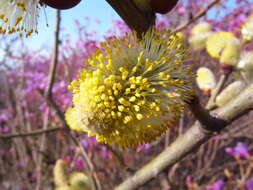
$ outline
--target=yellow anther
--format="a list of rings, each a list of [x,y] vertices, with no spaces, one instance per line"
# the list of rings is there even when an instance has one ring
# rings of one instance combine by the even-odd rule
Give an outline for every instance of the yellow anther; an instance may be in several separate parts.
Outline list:
[[[101,99],[104,100],[108,100],[108,96],[107,95],[103,93],[101,96]]]
[[[119,107],[118,105],[118,109],[120,112],[124,111],[125,107],[124,109],[124,106],[120,105]]]
[[[135,84],[131,84],[130,89],[135,89],[136,87],[136,85]]]
[[[70,90],[74,87],[72,85],[68,85],[67,89],[68,87],[68,90]]]
[[[132,84],[135,83],[135,77],[133,76],[129,78],[129,82]]]
[[[154,102],[153,101],[150,105],[150,107],[151,109],[157,106],[158,105]]]
[[[110,103],[107,101],[104,102],[105,107],[110,107]]]
[[[120,66],[119,71],[123,73],[125,71],[127,71],[123,68],[125,67],[121,67]]]
[[[156,91],[155,87],[154,89],[153,87],[151,90],[152,93],[155,93]]]
[[[141,114],[137,114],[136,117],[138,120],[142,120],[143,119],[143,115]]]
[[[125,93],[126,95],[130,93],[131,91],[131,89],[130,88],[126,88]]]
[[[113,111],[111,111],[111,116],[116,116],[115,112]]]
[[[115,100],[113,96],[109,96],[109,100],[114,101]]]
[[[95,96],[94,99],[95,102],[97,102],[101,101],[101,98],[99,96]]]
[[[140,84],[142,80],[142,76],[138,76],[137,78],[136,76],[136,84]]]
[[[122,113],[121,112],[117,112],[117,116],[120,118],[122,115]]]
[[[114,90],[113,92],[115,96],[118,96],[119,95],[119,91],[118,90]]]
[[[174,93],[170,92],[168,92],[167,95],[168,97],[173,98],[175,97]]]
[[[134,105],[134,110],[137,112],[141,111],[140,110],[140,106],[136,105]]]
[[[18,25],[18,23],[22,20],[22,16],[18,16],[15,21],[14,24],[14,26]]]
[[[112,90],[107,90],[108,95],[112,95],[112,93],[113,95]]]
[[[132,116],[125,116],[123,121],[125,124],[130,122],[130,120],[131,122],[133,118],[132,117]]]
[[[116,83],[116,86],[118,90],[122,90],[123,87],[122,87],[121,83]]]
[[[105,90],[105,86],[103,85],[101,86],[99,86],[98,89],[99,92],[103,92]]]
[[[111,81],[114,81],[116,77],[115,75],[110,75],[109,78]]]
[[[148,78],[143,78],[142,81],[142,83],[147,83],[148,82]]]
[[[138,67],[136,66],[135,65],[132,69],[133,74],[135,72],[136,72]]]
[[[7,23],[8,22],[8,18],[4,17],[6,18],[3,18],[3,22]]]
[[[136,97],[135,96],[131,96],[133,97],[130,97],[129,101],[132,102],[136,101]]]
[[[159,75],[160,77],[165,78],[166,74],[164,72],[160,72]]]
[[[141,94],[139,93],[135,93],[135,96],[138,98],[142,97],[141,96]]]
[[[79,92],[79,90],[77,89],[73,89],[73,92],[74,94]]]
[[[137,62],[138,65],[141,61],[141,59],[144,53],[145,52],[141,51],[137,59],[138,64]]]
[[[126,71],[125,70],[122,74],[122,80],[126,80],[127,76],[128,76],[128,72]]]

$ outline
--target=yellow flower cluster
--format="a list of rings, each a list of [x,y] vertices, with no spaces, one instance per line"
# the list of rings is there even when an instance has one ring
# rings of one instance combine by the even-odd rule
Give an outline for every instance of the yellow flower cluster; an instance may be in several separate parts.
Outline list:
[[[185,106],[184,102],[190,100],[194,92],[191,86],[194,76],[190,67],[182,63],[186,54],[183,43],[177,35],[173,35],[168,31],[150,31],[143,35],[143,40],[138,40],[136,36],[127,34],[125,37],[118,39],[111,39],[101,44],[101,48],[96,50],[93,56],[88,59],[87,63],[89,67],[85,69],[81,69],[78,78],[71,83],[70,88],[73,92],[73,101],[74,107],[67,110],[66,115],[66,119],[70,127],[74,130],[87,132],[90,137],[95,135],[99,142],[109,143],[111,142],[124,147],[133,146],[142,143],[151,141],[165,132],[167,128],[175,124]]]
[[[0,0],[0,34],[4,34],[6,33],[11,34],[16,32],[20,34],[22,36],[24,33],[26,37],[30,36],[33,32],[37,32],[37,25],[38,11],[40,4],[39,5],[39,0]]]

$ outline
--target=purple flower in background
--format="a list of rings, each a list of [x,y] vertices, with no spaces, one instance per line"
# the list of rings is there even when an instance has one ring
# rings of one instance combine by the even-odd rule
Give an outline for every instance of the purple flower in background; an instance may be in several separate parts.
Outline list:
[[[226,149],[225,147],[225,152],[233,156],[235,156],[235,152],[233,148],[229,147],[227,147]]]
[[[75,160],[75,167],[78,169],[83,169],[84,165],[82,157],[78,156]]]
[[[86,138],[82,138],[80,141],[83,147],[86,149],[88,148],[89,144]]]
[[[102,146],[100,151],[101,155],[104,159],[108,159],[109,158],[109,154],[107,148],[103,146],[103,148]]]
[[[147,144],[142,144],[138,145],[136,150],[137,152],[144,151],[146,154],[148,152],[150,148],[150,144],[146,143]]]
[[[69,150],[72,151],[73,151],[77,148],[74,146],[69,146]]]
[[[4,121],[8,119],[9,115],[9,113],[7,112],[4,113],[4,112],[0,114],[0,121]],[[3,109],[3,111],[4,111],[4,110]]]
[[[246,158],[250,156],[249,152],[248,151],[248,147],[245,143],[239,142],[238,142],[234,150],[235,150],[236,154],[237,154],[242,157],[245,157]]]
[[[223,190],[224,185],[224,181],[222,180],[217,180],[214,184],[207,186],[206,190]]]
[[[186,11],[184,7],[182,6],[180,7],[179,7],[177,11],[179,15],[181,15],[185,14]]]
[[[191,176],[187,176],[185,180],[186,185],[187,184],[191,184],[192,182],[192,177]]]
[[[239,156],[243,158],[248,158],[250,155],[248,151],[248,147],[245,143],[239,142],[238,142],[236,146],[234,148],[230,147],[225,148],[225,152],[233,156]]]
[[[253,176],[247,180],[246,183],[247,190],[253,190]]]
[[[0,127],[0,132],[3,133],[9,133],[11,131],[10,127],[9,127],[5,125],[1,126]]]

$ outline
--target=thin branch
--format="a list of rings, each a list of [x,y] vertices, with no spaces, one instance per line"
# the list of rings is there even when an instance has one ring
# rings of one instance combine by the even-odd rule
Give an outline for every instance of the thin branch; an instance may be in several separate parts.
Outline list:
[[[37,130],[26,132],[21,133],[7,134],[0,134],[0,140],[1,138],[4,139],[12,138],[21,137],[33,136],[40,135],[46,133],[54,132],[57,131],[62,130],[66,130],[66,127],[62,126],[60,127],[53,127],[45,129]]]
[[[54,35],[54,44],[52,56],[49,73],[48,76],[48,81],[47,86],[44,93],[45,97],[47,98],[51,96],[53,84],[55,79],[56,69],[56,68],[58,61],[58,56],[59,42],[60,24],[61,21],[60,10],[57,10],[56,13],[56,19]]]
[[[212,132],[220,132],[226,124],[227,123],[225,120],[217,118],[216,116],[211,115],[209,111],[203,107],[202,106],[199,101],[198,97],[194,97],[192,101],[189,103],[189,107],[191,111],[194,115],[195,117],[201,124],[202,129]]]
[[[77,146],[79,146],[80,149],[82,153],[84,159],[88,167],[89,173],[88,171],[88,175],[92,183],[92,189],[95,190],[100,190],[102,189],[100,181],[97,174],[95,170],[94,164],[93,163],[89,157],[86,151],[80,142],[80,140],[76,137],[74,135],[70,134],[71,139],[72,139]]]
[[[193,18],[179,26],[180,27],[176,28],[174,32],[175,32],[175,33],[180,31],[186,28],[191,24],[202,17],[203,16],[213,7],[221,1],[222,0],[214,0],[210,2],[205,8],[201,10],[197,13],[196,14]]]
[[[117,190],[131,190],[135,189],[144,184],[151,179],[155,177],[164,169],[173,165],[184,158],[184,157],[193,152],[202,144],[212,137],[213,133],[214,134],[212,129],[209,129],[212,124],[204,123],[209,125],[205,126],[197,121],[188,131],[181,136],[179,136],[176,140],[154,159],[136,172],[135,174],[127,179],[121,184],[114,189]],[[233,121],[237,119],[244,114],[248,113],[249,110],[253,109],[253,84],[251,84],[239,95],[232,100],[226,105],[211,112],[212,116],[218,120],[224,121],[223,124],[218,126],[221,128],[216,130],[220,131]]]

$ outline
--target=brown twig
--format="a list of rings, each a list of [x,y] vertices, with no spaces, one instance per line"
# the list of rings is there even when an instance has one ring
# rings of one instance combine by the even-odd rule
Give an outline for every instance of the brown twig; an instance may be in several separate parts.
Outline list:
[[[52,127],[45,129],[37,130],[26,132],[21,133],[5,134],[0,134],[0,138],[5,139],[11,138],[22,137],[34,136],[39,135],[46,133],[54,132],[57,131],[62,130],[66,130],[66,127],[62,126],[63,127]]]
[[[36,173],[37,171],[36,185],[35,190],[40,190],[42,188],[43,184],[43,179],[42,181],[43,173],[43,166],[42,168],[43,162],[43,154],[38,154],[36,160]],[[40,141],[39,148],[39,152],[44,152],[46,150],[47,144],[47,137],[45,132],[42,136],[41,134],[39,141]],[[45,112],[44,118],[43,121],[43,129],[47,129],[48,128],[49,116],[49,108],[47,108]]]
[[[175,33],[180,31],[186,28],[191,24],[202,17],[203,16],[213,7],[221,1],[222,0],[215,0],[211,1],[207,6],[207,7],[204,8],[197,13],[196,12],[195,16],[188,21],[184,23],[177,28],[173,31]]]
[[[49,73],[48,76],[48,82],[46,88],[44,92],[44,96],[47,98],[51,96],[53,86],[55,78],[57,64],[58,62],[58,57],[59,41],[60,25],[61,19],[60,10],[57,10],[56,13],[56,19],[54,35],[54,44],[52,56]]]

